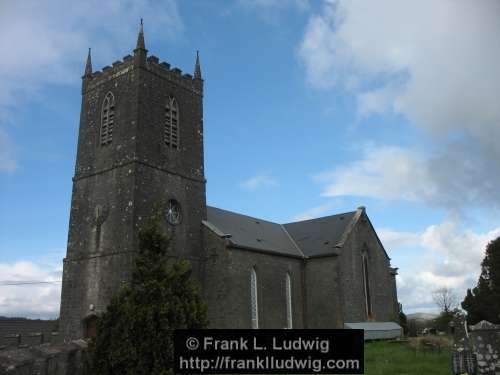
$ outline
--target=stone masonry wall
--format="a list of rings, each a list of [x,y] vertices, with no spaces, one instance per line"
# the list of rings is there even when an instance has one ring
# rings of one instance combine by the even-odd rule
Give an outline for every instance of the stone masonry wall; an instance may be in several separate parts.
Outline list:
[[[342,304],[344,311],[344,322],[361,322],[367,320],[366,311],[366,303],[363,279],[362,252],[366,251],[368,259],[368,267],[369,283],[373,316],[372,319],[376,321],[391,321],[397,317],[397,304],[394,277],[391,273],[390,260],[379,242],[367,216],[363,213],[341,250],[340,263],[340,272],[341,288],[344,292]]]
[[[343,292],[340,287],[339,272],[338,266],[339,262],[338,256],[331,256],[329,257],[314,258],[306,261],[305,283],[306,287],[306,307],[306,328],[343,328],[343,320],[341,304],[343,297]]]
[[[221,239],[208,229],[205,229],[205,248],[206,254],[204,292],[208,302],[210,326],[214,328],[251,328],[250,291],[250,273],[253,266],[256,270],[258,290],[259,328],[286,328],[286,311],[285,278],[288,271],[290,275],[292,284],[292,319],[294,328],[304,328],[302,281],[302,259],[286,257],[227,247],[224,239]]]
[[[63,345],[49,344],[36,345],[26,348],[4,350],[0,350],[0,375],[89,375],[86,349],[87,345],[83,339]]]

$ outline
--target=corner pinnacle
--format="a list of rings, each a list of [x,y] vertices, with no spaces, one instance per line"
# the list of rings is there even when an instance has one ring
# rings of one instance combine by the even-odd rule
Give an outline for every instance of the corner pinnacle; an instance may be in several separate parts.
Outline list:
[[[194,78],[197,79],[202,79],[201,73],[201,69],[199,57],[199,52],[197,49],[196,54],[196,61],[195,65]]]
[[[141,17],[140,24],[140,28],[137,40],[136,50],[143,49],[141,50],[146,50],[145,46],[144,35],[143,24],[143,20]]]
[[[90,77],[92,74],[92,70],[91,53],[91,48],[89,48],[88,53],[86,64],[85,68],[84,77]]]

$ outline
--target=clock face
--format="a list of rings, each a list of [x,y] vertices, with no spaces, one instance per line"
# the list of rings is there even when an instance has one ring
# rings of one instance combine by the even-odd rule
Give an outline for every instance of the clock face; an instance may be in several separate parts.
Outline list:
[[[166,212],[166,217],[168,222],[173,225],[176,225],[180,223],[182,219],[182,214],[180,205],[176,200],[170,199],[167,205]]]

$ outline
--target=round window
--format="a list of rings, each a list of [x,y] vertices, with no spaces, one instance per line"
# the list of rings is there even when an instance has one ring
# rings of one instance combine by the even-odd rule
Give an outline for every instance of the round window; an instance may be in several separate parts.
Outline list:
[[[182,215],[181,208],[180,204],[175,200],[172,199],[168,201],[168,202],[166,210],[166,217],[168,222],[173,225],[176,225],[180,223],[182,219]]]

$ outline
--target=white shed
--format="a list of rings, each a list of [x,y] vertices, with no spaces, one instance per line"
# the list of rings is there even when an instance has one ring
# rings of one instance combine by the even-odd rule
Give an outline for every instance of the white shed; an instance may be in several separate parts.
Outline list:
[[[394,322],[361,322],[357,323],[345,323],[344,326],[345,329],[364,329],[364,340],[387,340],[400,338],[402,335],[402,330],[401,326]]]

